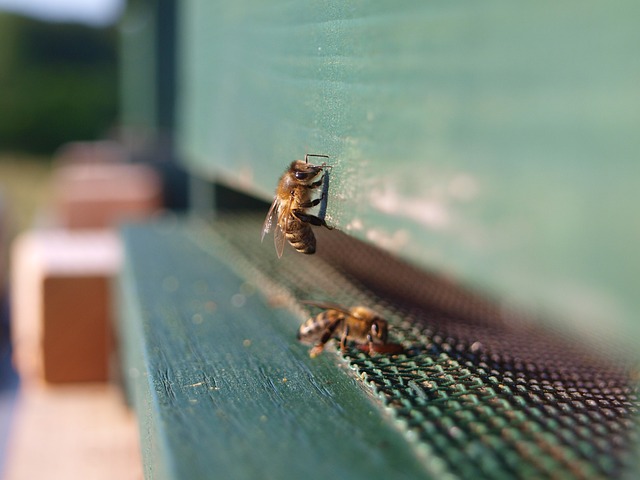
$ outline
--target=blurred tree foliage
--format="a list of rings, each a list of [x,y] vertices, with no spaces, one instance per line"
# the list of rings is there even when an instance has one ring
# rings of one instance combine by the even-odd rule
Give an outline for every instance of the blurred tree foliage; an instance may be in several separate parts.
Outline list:
[[[64,142],[76,140],[89,140],[99,138],[114,124],[117,110],[117,86],[116,33],[115,28],[94,28],[76,24],[48,23],[10,14],[0,14],[0,151],[23,151],[35,153],[50,153]]]

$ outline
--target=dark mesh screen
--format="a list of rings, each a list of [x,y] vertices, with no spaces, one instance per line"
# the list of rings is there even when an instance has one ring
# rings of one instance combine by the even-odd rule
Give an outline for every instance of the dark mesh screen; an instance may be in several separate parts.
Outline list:
[[[382,313],[391,324],[390,340],[404,344],[406,354],[369,356],[354,347],[343,356],[358,376],[401,423],[413,445],[432,463],[431,467],[459,478],[613,478],[623,476],[637,448],[637,398],[630,366],[594,343],[583,343],[555,329],[545,328],[500,308],[499,304],[469,291],[451,281],[420,270],[340,232],[317,229],[318,252],[310,257],[297,253],[287,246],[282,260],[276,257],[271,236],[261,245],[259,239],[263,216],[231,216],[213,221],[213,235],[203,243],[217,246],[232,265],[279,303],[284,298],[299,315],[301,323],[312,314],[297,301],[308,299],[331,301],[345,306],[366,305]]]

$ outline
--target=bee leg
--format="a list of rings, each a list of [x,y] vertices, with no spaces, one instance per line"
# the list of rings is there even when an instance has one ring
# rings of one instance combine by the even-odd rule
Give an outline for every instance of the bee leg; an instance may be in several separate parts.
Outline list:
[[[302,203],[299,203],[299,207],[304,209],[313,207],[317,205],[321,202],[321,201],[320,197],[319,199],[315,199],[311,201]]]
[[[323,226],[330,230],[334,228],[328,225],[327,225],[325,220],[319,217],[309,214],[304,213],[299,210],[296,210],[293,212],[298,219],[304,222],[309,223],[316,226]]]
[[[346,352],[346,343],[348,336],[349,332],[349,328],[347,324],[344,329],[340,344],[341,352],[344,353]]]
[[[324,180],[324,174],[319,180],[308,185],[307,188],[312,189],[318,188],[319,187],[323,184]]]
[[[324,347],[324,345],[323,344],[319,344],[315,346],[310,350],[309,355],[312,358],[314,358],[318,356],[323,351]]]
[[[312,348],[309,355],[313,358],[320,354],[323,350],[325,345],[332,337],[336,329],[344,320],[344,316],[340,316],[328,325],[318,343]]]
[[[318,187],[322,185],[326,185],[328,189],[329,171],[325,169],[329,169],[333,167],[329,165],[326,165],[326,163],[323,163],[321,167],[324,171],[320,179],[308,185],[308,188],[313,189]]]
[[[367,335],[367,339],[369,350],[369,355],[371,355],[375,354],[373,339],[371,334],[369,334]]]
[[[330,180],[329,171],[325,171],[322,177],[321,181],[323,182],[322,188],[322,192],[320,197],[321,203],[318,213],[318,218],[325,219],[326,214],[328,197],[329,181]]]

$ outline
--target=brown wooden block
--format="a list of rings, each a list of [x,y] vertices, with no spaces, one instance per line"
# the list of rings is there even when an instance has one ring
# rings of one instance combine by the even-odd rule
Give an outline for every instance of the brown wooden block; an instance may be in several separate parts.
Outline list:
[[[105,276],[63,276],[49,275],[43,279],[43,292],[44,320],[42,336],[42,347],[44,379],[50,382],[107,381],[109,376],[109,356],[112,349],[112,334],[110,320],[110,308],[109,279]]]
[[[112,349],[110,284],[120,265],[120,242],[118,236],[109,230],[74,232],[58,230],[29,231],[19,236],[12,246],[11,288],[12,294],[12,337],[14,349],[14,361],[21,376],[24,380],[41,379],[51,382],[103,381],[108,379],[110,358]]]

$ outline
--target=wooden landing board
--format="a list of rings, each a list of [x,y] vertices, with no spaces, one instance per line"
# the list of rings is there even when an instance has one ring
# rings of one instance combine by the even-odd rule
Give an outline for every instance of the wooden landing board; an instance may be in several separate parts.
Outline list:
[[[248,288],[247,283],[211,253],[207,253],[194,243],[199,227],[185,222],[172,227],[170,223],[128,227],[124,230],[125,264],[119,283],[120,332],[127,384],[140,422],[141,442],[146,479],[227,478],[239,479],[423,478],[428,470],[409,443],[341,362],[329,354],[310,360],[307,347],[297,343],[295,333],[299,320],[286,310],[270,308],[263,295]]]

